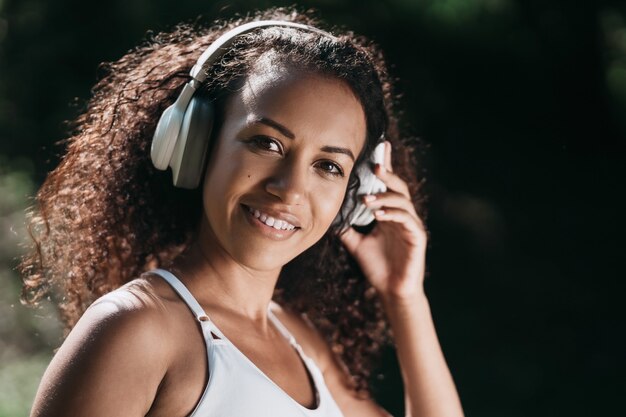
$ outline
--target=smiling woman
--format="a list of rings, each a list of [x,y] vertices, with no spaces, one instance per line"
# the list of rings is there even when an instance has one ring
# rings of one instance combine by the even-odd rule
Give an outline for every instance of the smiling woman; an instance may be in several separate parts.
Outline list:
[[[206,215],[200,227],[207,230],[199,235],[216,242],[241,264],[254,269],[265,271],[276,278],[283,266],[319,241],[327,231],[342,205],[348,182],[347,174],[353,169],[354,155],[358,155],[364,146],[366,131],[365,116],[360,102],[345,82],[334,78],[297,71],[285,71],[282,77],[273,77],[271,84],[258,80],[265,77],[257,74],[278,71],[274,65],[271,70],[266,68],[259,70],[253,69],[243,87],[228,99],[225,108],[224,119],[209,161],[204,182],[204,206]],[[266,220],[256,221],[249,215],[250,209],[258,211]],[[298,227],[288,231],[281,231],[283,221]],[[268,245],[267,237],[284,244]],[[257,228],[250,229],[250,223]]]
[[[311,16],[287,9],[274,9],[208,28],[178,26],[173,32],[160,34],[112,64],[96,86],[86,112],[78,118],[64,158],[42,185],[29,218],[34,250],[21,261],[25,300],[34,303],[48,295],[60,295],[59,308],[69,333],[43,377],[32,411],[32,416],[223,416],[292,415],[347,416],[389,415],[368,396],[368,380],[383,343],[394,342],[402,370],[408,416],[460,416],[463,412],[435,333],[423,287],[426,232],[418,212],[421,208],[411,143],[400,138],[392,106],[391,87],[380,52],[369,43],[351,33],[325,32]],[[373,212],[376,220],[365,229],[356,229],[366,217],[351,216],[357,212]],[[383,146],[386,152],[375,167],[371,162]],[[173,176],[158,171],[171,167]]]

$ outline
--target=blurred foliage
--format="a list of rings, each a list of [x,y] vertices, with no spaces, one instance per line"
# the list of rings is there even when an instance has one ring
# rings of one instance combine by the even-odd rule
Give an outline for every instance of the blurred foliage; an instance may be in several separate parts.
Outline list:
[[[609,414],[623,408],[622,399],[626,395],[622,297],[626,286],[624,278],[623,181],[626,176],[626,5],[623,1],[591,0],[568,2],[553,0],[307,0],[299,3],[304,8],[315,7],[324,20],[370,37],[382,46],[397,82],[407,132],[423,137],[430,146],[422,161],[428,179],[430,244],[426,285],[439,335],[468,416],[581,416]],[[58,339],[58,329],[49,310],[26,311],[18,302],[19,282],[13,270],[27,200],[64,150],[54,143],[66,135],[63,121],[73,119],[84,107],[101,62],[115,60],[143,39],[147,32],[165,30],[178,22],[198,19],[203,22],[273,5],[286,5],[292,2],[235,0],[225,1],[114,0],[104,3],[69,0],[0,0],[0,155],[0,194],[0,310],[0,416],[22,416],[41,372]],[[386,379],[376,382],[379,401],[395,415],[402,415],[400,376],[391,351],[386,356]]]
[[[614,8],[608,8],[602,11],[599,15],[600,24],[604,37],[604,42],[606,46],[603,57],[606,63],[606,81],[610,97],[614,103],[615,118],[622,126],[626,131],[626,118],[622,116],[626,115],[626,6],[621,10]]]
[[[60,343],[60,328],[58,320],[50,305],[43,304],[34,310],[30,310],[20,304],[19,297],[21,281],[14,268],[23,246],[27,244],[24,220],[24,210],[29,203],[28,199],[35,191],[32,163],[27,159],[11,160],[0,154],[0,264],[0,417],[24,416],[28,414],[38,382],[51,356],[52,349]]]

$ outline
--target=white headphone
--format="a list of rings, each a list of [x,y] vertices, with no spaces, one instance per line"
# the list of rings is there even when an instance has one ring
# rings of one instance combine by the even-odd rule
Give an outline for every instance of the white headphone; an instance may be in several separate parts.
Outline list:
[[[224,33],[205,50],[190,71],[191,80],[185,84],[176,101],[164,111],[159,120],[154,134],[151,149],[151,159],[155,167],[160,170],[166,170],[168,166],[172,168],[173,184],[177,187],[192,189],[197,187],[203,174],[211,132],[214,122],[214,112],[212,102],[194,95],[207,77],[207,69],[228,51],[229,47],[239,35],[263,27],[289,27],[317,33],[336,39],[332,34],[314,27],[294,22],[274,20],[249,22]],[[384,163],[384,144],[380,142],[369,161],[355,168],[361,184],[357,191],[358,195],[375,193],[386,191],[385,185],[373,174],[370,163]],[[375,218],[370,210],[362,204],[358,203],[349,220],[350,225],[367,225]],[[353,207],[353,198],[349,195],[342,209],[345,218]],[[339,223],[339,215],[334,224]]]

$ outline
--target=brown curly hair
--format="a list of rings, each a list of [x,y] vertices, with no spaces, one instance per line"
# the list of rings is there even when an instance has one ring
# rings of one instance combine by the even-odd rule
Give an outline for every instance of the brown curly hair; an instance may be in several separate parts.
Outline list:
[[[86,109],[73,123],[65,154],[58,167],[49,174],[36,195],[36,204],[28,211],[28,223],[33,242],[32,249],[21,261],[19,269],[23,277],[22,301],[33,305],[45,297],[53,297],[68,332],[92,301],[153,268],[167,265],[190,243],[201,216],[201,188],[186,190],[174,188],[168,174],[156,170],[150,161],[149,150],[156,124],[163,110],[174,101],[200,54],[222,33],[247,21],[273,19],[299,22],[318,27],[323,27],[309,12],[302,13],[290,8],[275,8],[208,27],[186,24],[152,37],[117,61],[102,66],[104,73],[94,88]],[[393,106],[392,84],[381,53],[374,44],[347,31],[333,39],[316,33],[274,27],[255,30],[239,37],[219,62],[207,70],[208,76],[202,92],[214,100],[219,115],[225,97],[234,92],[260,56],[271,50],[284,65],[292,64],[344,80],[360,100],[367,116],[367,141],[357,163],[368,155],[382,135],[392,143],[394,171],[407,181],[418,213],[423,217],[423,200],[416,174],[416,155],[419,142],[411,138],[401,138]],[[338,238],[338,228],[331,228],[320,241],[283,267],[274,298],[285,307],[302,314],[318,328],[348,368],[355,389],[365,396],[369,393],[368,382],[383,345],[390,342],[391,336],[378,296]],[[354,169],[349,182],[349,190],[358,187]]]

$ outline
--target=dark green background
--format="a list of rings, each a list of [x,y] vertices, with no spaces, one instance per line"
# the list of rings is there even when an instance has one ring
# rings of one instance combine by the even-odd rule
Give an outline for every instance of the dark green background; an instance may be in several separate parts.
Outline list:
[[[426,284],[440,338],[468,417],[625,415],[626,379],[623,301],[624,293],[624,183],[626,167],[626,3],[606,1],[431,0],[347,1],[301,1],[300,6],[317,8],[322,18],[374,39],[384,49],[400,93],[406,129],[430,145],[423,157],[430,199],[427,223],[432,235],[428,252],[429,275]],[[88,97],[100,62],[116,60],[141,40],[149,29],[156,32],[202,15],[204,22],[261,7],[291,3],[268,1],[133,0],[98,2],[72,0],[0,0],[0,153],[3,173],[27,172],[36,186],[56,164],[63,148],[53,143],[65,137],[63,120],[74,119]],[[26,318],[1,329],[26,356],[50,351],[53,342],[36,339]],[[401,387],[391,352],[386,357],[387,378],[377,383],[380,402],[396,415],[402,414]]]

